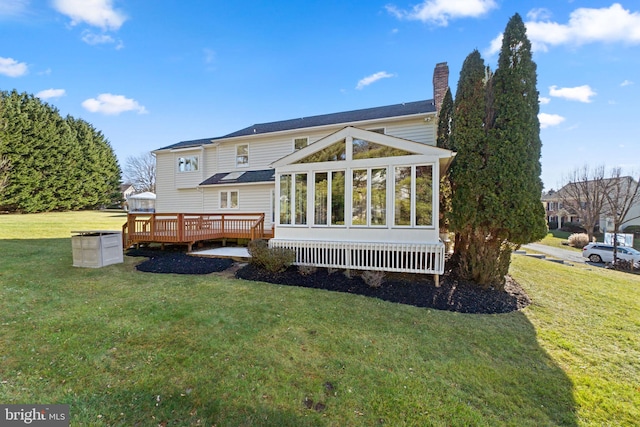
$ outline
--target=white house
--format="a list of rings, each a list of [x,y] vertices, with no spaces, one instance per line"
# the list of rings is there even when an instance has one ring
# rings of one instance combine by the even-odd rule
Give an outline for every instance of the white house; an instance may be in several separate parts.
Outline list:
[[[224,136],[177,143],[154,151],[157,164],[156,213],[262,213],[265,219],[264,228],[272,237],[270,245],[297,249],[297,264],[351,268],[442,273],[444,262],[444,247],[439,238],[439,179],[453,159],[454,152],[436,147],[437,111],[448,86],[448,69],[445,62],[436,66],[434,74],[434,99],[253,125]]]

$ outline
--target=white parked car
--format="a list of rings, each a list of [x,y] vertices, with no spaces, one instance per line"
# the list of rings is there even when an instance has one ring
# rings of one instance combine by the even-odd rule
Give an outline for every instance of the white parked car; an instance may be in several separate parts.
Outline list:
[[[591,261],[597,263],[606,262],[604,263],[609,263],[613,262],[613,245],[611,245],[600,243],[590,243],[583,248],[583,257],[587,258]],[[640,262],[640,251],[630,247],[617,246],[617,258],[632,261],[635,265]]]

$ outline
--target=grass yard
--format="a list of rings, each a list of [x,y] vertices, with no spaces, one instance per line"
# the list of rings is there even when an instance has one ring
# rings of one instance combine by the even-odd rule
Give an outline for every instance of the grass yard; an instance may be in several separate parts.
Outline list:
[[[640,417],[640,276],[606,270],[561,265],[515,255],[511,272],[534,300],[525,310],[504,315],[471,315],[416,308],[352,295],[237,280],[214,274],[205,276],[159,275],[137,272],[133,266],[141,260],[125,257],[125,263],[97,269],[72,268],[70,230],[119,229],[125,218],[117,213],[88,212],[39,215],[0,216],[0,403],[70,404],[72,426],[472,426],[632,426]]]
[[[549,246],[580,252],[582,250],[568,245],[563,245],[562,243],[567,241],[569,236],[573,233],[556,230],[549,230],[546,237],[537,243],[540,243]]]

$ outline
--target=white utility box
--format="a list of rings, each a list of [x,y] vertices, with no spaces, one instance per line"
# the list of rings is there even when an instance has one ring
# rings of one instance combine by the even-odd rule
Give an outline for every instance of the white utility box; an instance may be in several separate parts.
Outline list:
[[[91,230],[87,231],[72,231],[75,235],[72,236],[73,267],[82,267],[97,268],[113,264],[124,262],[123,254],[122,233],[119,231],[101,230]]]

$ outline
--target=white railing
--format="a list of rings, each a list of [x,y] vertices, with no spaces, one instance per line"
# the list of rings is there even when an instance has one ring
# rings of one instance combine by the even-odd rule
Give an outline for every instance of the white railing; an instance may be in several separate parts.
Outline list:
[[[292,249],[296,251],[296,265],[363,270],[376,270],[394,272],[420,273],[427,274],[444,274],[445,246],[442,242],[418,244],[414,243],[349,242],[270,239],[269,247]]]

